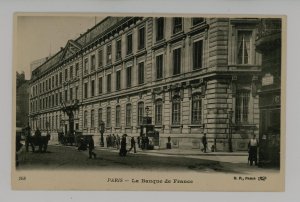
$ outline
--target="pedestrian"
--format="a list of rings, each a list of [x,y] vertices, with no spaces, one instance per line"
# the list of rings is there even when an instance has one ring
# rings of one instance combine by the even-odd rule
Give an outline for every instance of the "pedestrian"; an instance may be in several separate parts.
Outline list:
[[[112,139],[113,145],[111,145],[115,148],[117,143],[116,142],[116,137],[113,133]]]
[[[29,145],[31,146],[33,153],[35,150],[32,140],[31,132],[31,128],[28,126],[25,131],[25,144],[26,152],[29,152]]]
[[[203,149],[201,150],[205,153],[206,153],[207,147],[207,141],[206,134],[205,132],[202,138]]]
[[[111,133],[108,138],[108,143],[109,147],[112,147],[112,138]]]
[[[140,136],[137,137],[138,148],[141,148],[141,143]]]
[[[96,160],[96,153],[93,152],[94,148],[94,141],[92,135],[91,137],[90,135],[88,144],[89,148],[89,159],[93,158],[92,157],[93,155]]]
[[[120,137],[117,133],[116,138],[116,143],[118,151],[120,148],[120,140],[121,142]]]
[[[136,143],[134,137],[132,137],[131,140],[131,148],[127,151],[129,152],[133,149],[134,149],[134,153],[136,153]]]
[[[108,149],[109,146],[109,136],[107,134],[106,139],[106,145]]]
[[[37,128],[35,132],[35,136],[38,140],[41,136],[41,132],[37,126]]]
[[[253,163],[254,160],[256,166],[257,164],[257,155],[258,141],[255,134],[254,133],[252,137],[249,141],[248,146],[248,151],[249,155],[248,157],[248,161],[250,161],[250,164],[252,167]]]
[[[126,145],[126,136],[128,135],[124,134],[122,137],[121,142],[121,147],[119,153],[120,156],[126,156],[127,152]]]
[[[149,149],[149,145],[150,141],[148,136],[146,136],[145,141],[145,148],[148,149]]]
[[[23,144],[21,142],[21,135],[18,134],[16,137],[16,166],[19,166],[19,156],[22,150],[21,147],[22,149]]]
[[[146,140],[144,135],[142,135],[141,144],[141,149],[144,150],[145,148]]]

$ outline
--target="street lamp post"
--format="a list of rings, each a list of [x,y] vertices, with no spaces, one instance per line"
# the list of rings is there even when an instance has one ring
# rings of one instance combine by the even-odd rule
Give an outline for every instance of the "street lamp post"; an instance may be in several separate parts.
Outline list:
[[[233,152],[232,145],[232,124],[233,110],[230,109],[228,112],[229,126],[229,131],[228,131],[229,133],[228,138],[229,152]]]
[[[105,125],[104,121],[101,120],[100,125],[99,129],[100,128],[101,139],[100,142],[100,146],[103,147],[104,147],[104,139],[103,134],[105,130]]]

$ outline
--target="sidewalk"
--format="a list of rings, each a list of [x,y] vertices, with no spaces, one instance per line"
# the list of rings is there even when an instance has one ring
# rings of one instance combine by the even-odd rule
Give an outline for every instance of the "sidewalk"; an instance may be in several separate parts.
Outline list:
[[[248,156],[248,153],[246,152],[210,152],[205,153],[198,149],[180,149],[176,148],[172,149],[160,149],[146,150],[142,150],[139,148],[137,148],[137,152],[139,153],[152,154],[156,154],[173,155],[177,155],[175,156],[182,155],[187,155],[192,156],[190,155],[203,156]],[[94,148],[98,150],[102,150],[119,151],[115,148],[109,148],[97,146]]]

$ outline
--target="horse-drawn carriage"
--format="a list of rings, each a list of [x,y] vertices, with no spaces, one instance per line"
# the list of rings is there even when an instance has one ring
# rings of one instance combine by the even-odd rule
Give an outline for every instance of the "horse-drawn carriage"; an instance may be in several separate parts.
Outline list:
[[[49,133],[45,136],[39,136],[35,135],[31,136],[30,135],[26,136],[25,142],[26,150],[27,152],[28,150],[29,144],[31,147],[33,152],[35,152],[35,147],[38,146],[38,151],[41,152],[45,152],[47,151],[48,143],[50,139],[50,135]]]

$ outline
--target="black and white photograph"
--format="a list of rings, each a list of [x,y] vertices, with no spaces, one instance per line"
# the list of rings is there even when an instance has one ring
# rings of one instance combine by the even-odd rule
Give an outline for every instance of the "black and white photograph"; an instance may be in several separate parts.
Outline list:
[[[14,189],[51,189],[118,190],[220,191],[284,191],[285,161],[285,67],[286,20],[284,16],[180,15],[148,15],[92,14],[16,13],[14,23],[14,70],[15,78],[13,115],[15,119],[13,130],[12,184]],[[43,173],[49,176],[47,181],[38,181]]]

